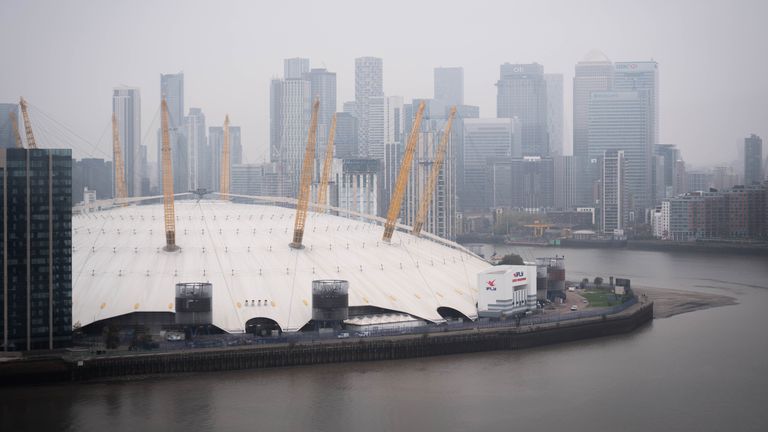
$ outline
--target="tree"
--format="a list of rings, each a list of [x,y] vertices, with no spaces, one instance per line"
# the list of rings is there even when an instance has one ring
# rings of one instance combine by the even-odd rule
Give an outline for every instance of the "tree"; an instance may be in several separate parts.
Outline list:
[[[580,286],[583,290],[588,284],[589,282],[589,279],[587,278],[583,278],[580,284]]]
[[[504,256],[503,256],[499,263],[499,265],[524,265],[524,261],[523,261],[522,257],[516,254],[508,254]]]
[[[602,284],[603,282],[603,278],[599,276],[596,276],[594,280],[594,284],[599,288]]]

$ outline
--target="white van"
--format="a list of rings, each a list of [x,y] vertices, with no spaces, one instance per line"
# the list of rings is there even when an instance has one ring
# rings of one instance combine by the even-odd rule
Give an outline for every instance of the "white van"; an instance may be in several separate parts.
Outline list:
[[[576,287],[574,286],[569,286],[568,289],[569,292],[574,292],[576,291]]]

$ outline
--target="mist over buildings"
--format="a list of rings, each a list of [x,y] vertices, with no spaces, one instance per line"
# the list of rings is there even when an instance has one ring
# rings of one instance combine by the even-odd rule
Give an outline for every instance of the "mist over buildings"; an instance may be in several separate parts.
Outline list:
[[[20,94],[99,148],[75,148],[75,157],[110,155],[109,128],[113,88],[123,85],[141,89],[142,139],[149,147],[148,160],[156,159],[155,135],[159,122],[159,74],[185,72],[186,107],[203,107],[210,126],[222,124],[225,113],[242,128],[243,158],[250,163],[269,159],[269,80],[282,74],[283,58],[310,58],[312,68],[324,67],[337,74],[338,106],[355,99],[355,57],[374,56],[383,59],[383,93],[410,99],[433,97],[433,68],[441,66],[464,67],[465,104],[480,106],[480,117],[495,117],[499,64],[540,63],[546,73],[563,73],[564,113],[564,153],[571,154],[574,67],[591,49],[598,49],[614,62],[652,60],[659,64],[659,143],[675,143],[692,165],[716,165],[739,160],[738,149],[750,133],[768,137],[768,83],[762,76],[768,62],[764,53],[768,32],[762,20],[768,13],[768,5],[761,1],[716,2],[608,1],[568,2],[400,2],[184,2],[32,2],[3,0],[0,18],[0,39],[4,60],[0,73],[0,101],[16,102]]]

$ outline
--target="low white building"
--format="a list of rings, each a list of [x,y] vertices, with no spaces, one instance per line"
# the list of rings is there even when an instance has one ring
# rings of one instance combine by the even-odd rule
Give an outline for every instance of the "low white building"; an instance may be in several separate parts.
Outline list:
[[[535,308],[537,292],[536,265],[503,265],[492,267],[478,273],[477,283],[479,296],[478,305],[478,316],[483,317],[497,317],[519,313]]]

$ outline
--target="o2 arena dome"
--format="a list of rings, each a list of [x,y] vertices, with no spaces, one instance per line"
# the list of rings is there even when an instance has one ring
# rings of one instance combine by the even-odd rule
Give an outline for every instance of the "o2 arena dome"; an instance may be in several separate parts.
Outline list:
[[[162,204],[131,205],[73,215],[73,322],[79,327],[136,313],[176,313],[176,284],[187,283],[211,284],[211,324],[226,332],[242,334],[254,320],[271,320],[283,331],[298,331],[312,319],[312,280],[341,279],[349,282],[349,306],[400,312],[431,322],[442,322],[447,315],[477,318],[476,274],[488,267],[487,263],[459,245],[427,234],[419,237],[397,230],[389,244],[381,240],[383,228],[375,218],[350,218],[324,213],[308,212],[302,249],[289,248],[293,232],[296,209],[279,206],[203,199],[175,201],[175,232],[178,251],[165,251],[164,209]]]

